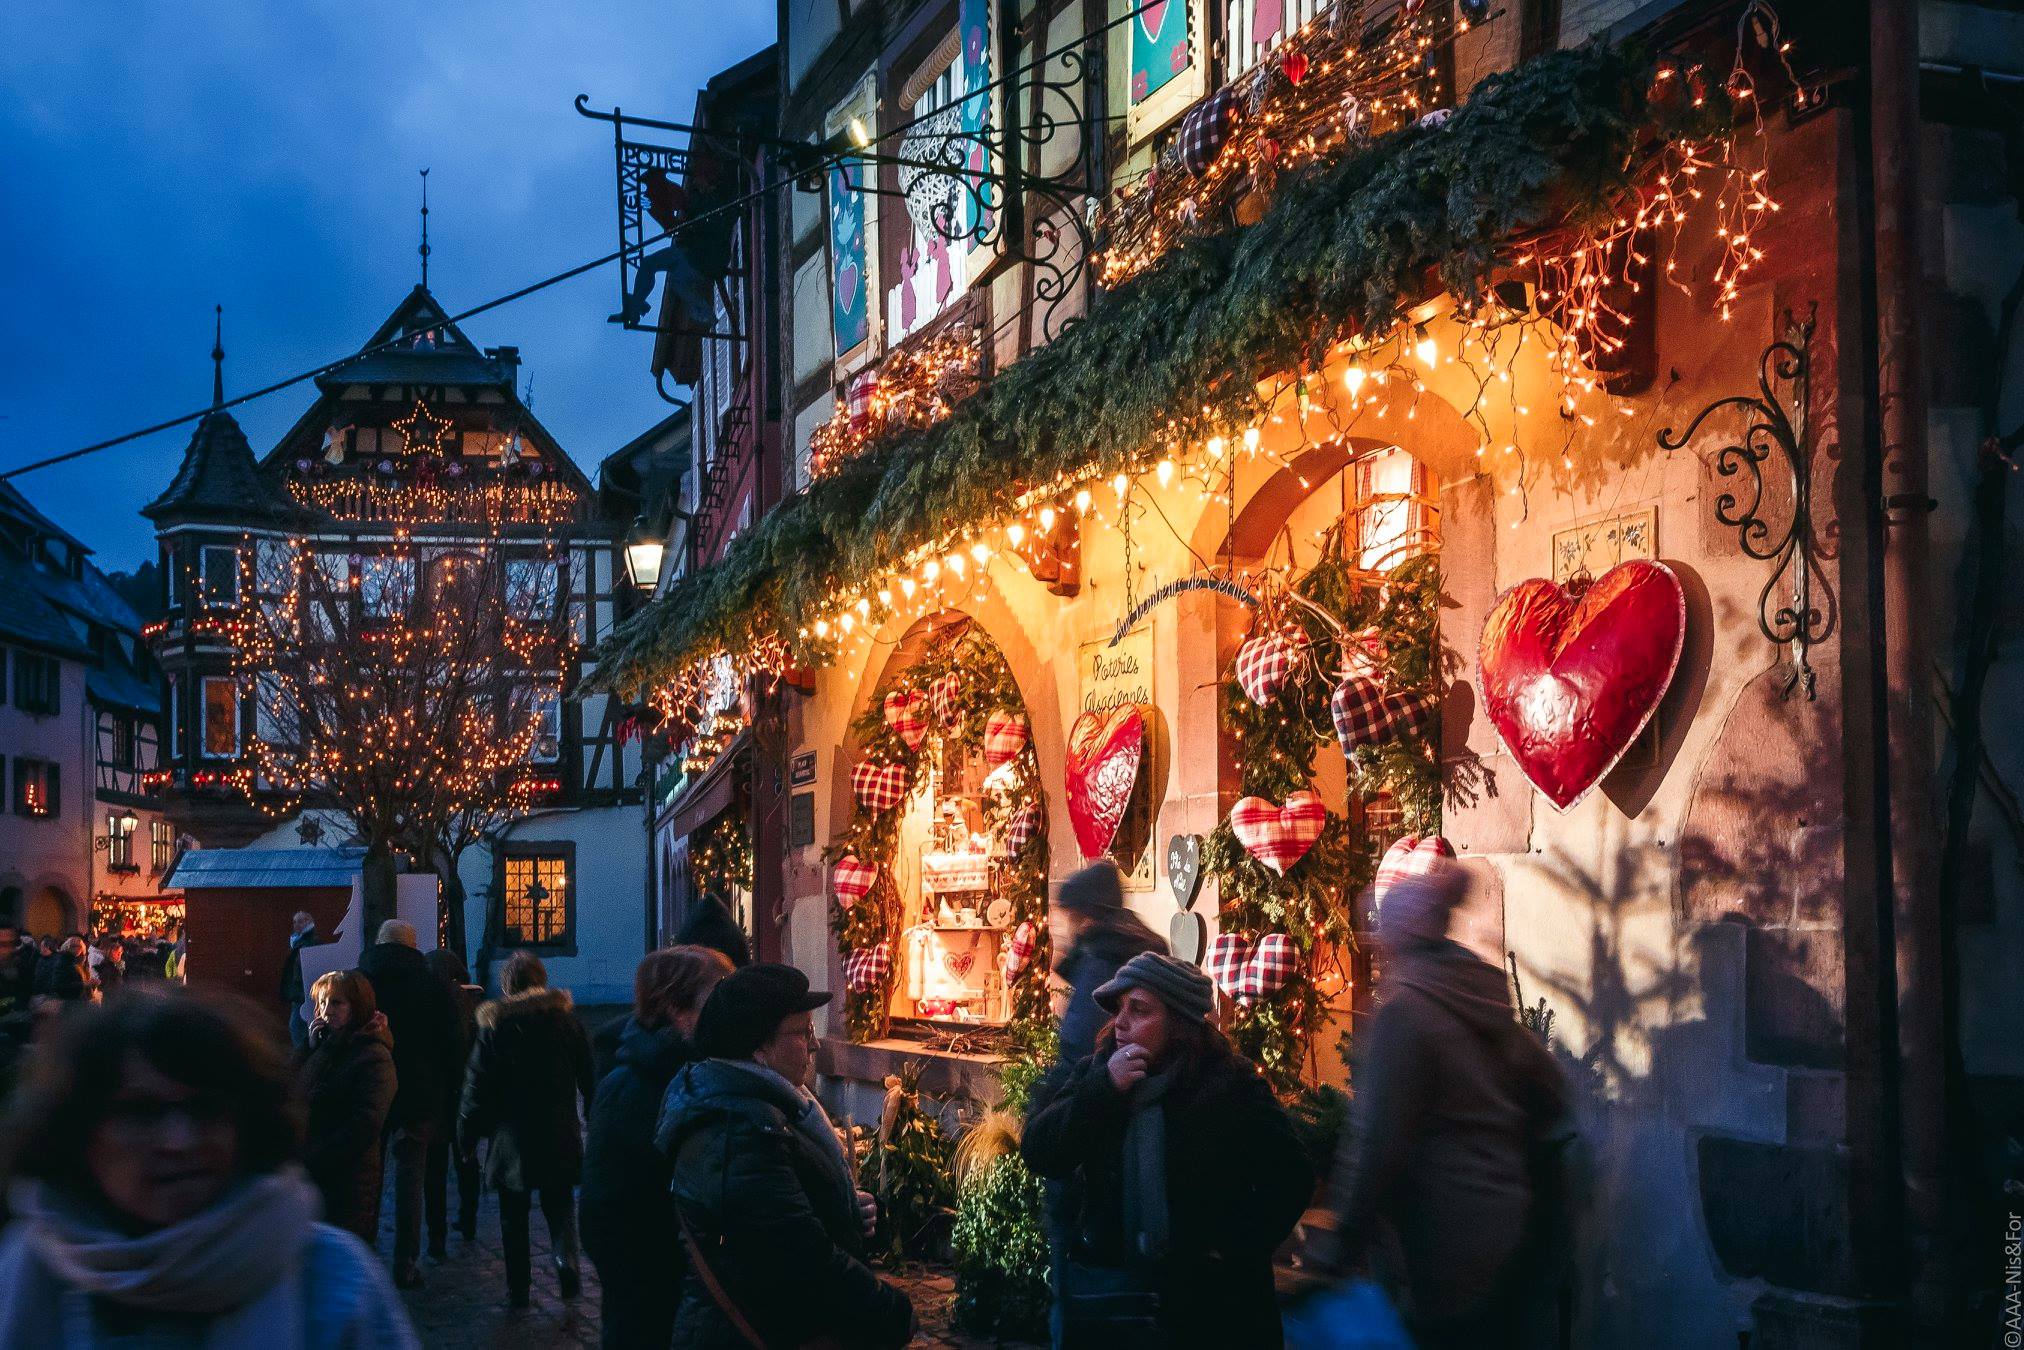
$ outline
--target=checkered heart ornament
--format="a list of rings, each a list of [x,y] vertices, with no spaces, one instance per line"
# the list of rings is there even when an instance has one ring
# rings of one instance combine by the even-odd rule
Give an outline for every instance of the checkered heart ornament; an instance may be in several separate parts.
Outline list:
[[[1428,873],[1440,859],[1453,859],[1456,855],[1452,845],[1441,835],[1429,835],[1422,837],[1409,835],[1396,840],[1388,849],[1378,865],[1373,884],[1373,899],[1380,907],[1388,891],[1399,882]]]
[[[1298,952],[1288,934],[1271,933],[1255,940],[1241,933],[1225,932],[1217,936],[1204,963],[1204,968],[1223,995],[1246,1007],[1267,1000],[1284,988],[1298,970]]]
[[[840,907],[850,909],[869,892],[876,883],[879,873],[878,866],[864,862],[853,855],[845,855],[837,860],[832,867],[832,888]]]
[[[858,949],[848,954],[844,961],[845,984],[849,992],[861,995],[871,993],[882,987],[891,970],[891,947],[889,942],[882,941],[874,945]]]
[[[895,690],[885,695],[883,702],[884,719],[910,750],[918,750],[926,736],[927,726],[925,715],[929,699],[916,690]]]
[[[1029,966],[1037,948],[1037,930],[1031,920],[1022,920],[1007,943],[1001,958],[1001,967],[1007,985],[1014,984]]]
[[[945,730],[952,730],[960,711],[959,698],[961,690],[960,677],[952,672],[937,677],[930,683],[929,692],[930,710],[938,726]]]
[[[1288,628],[1253,637],[1240,646],[1235,663],[1235,673],[1238,684],[1252,701],[1262,706],[1269,703],[1280,693],[1307,648],[1306,636],[1299,628]]]
[[[1011,857],[1016,858],[1023,854],[1027,846],[1039,833],[1042,823],[1042,812],[1038,802],[1030,801],[1017,808],[1005,826],[1005,844]]]
[[[1327,810],[1319,796],[1309,790],[1292,793],[1283,805],[1253,795],[1241,799],[1234,805],[1229,819],[1233,833],[1253,858],[1282,878],[1317,842],[1327,821]]]
[[[1028,724],[1023,714],[1007,710],[993,711],[987,720],[982,743],[982,755],[987,769],[994,770],[1010,762],[1026,745],[1030,735]]]
[[[851,775],[853,795],[861,807],[871,812],[882,812],[896,807],[905,799],[909,776],[904,765],[865,760],[853,767]]]

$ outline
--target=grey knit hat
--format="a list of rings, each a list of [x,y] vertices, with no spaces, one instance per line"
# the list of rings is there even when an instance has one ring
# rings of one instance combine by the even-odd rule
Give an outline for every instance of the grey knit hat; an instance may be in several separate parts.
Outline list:
[[[1124,902],[1121,872],[1116,864],[1107,859],[1102,859],[1078,870],[1061,883],[1052,904],[1055,908],[1090,916],[1097,916],[1122,908]]]
[[[1143,952],[1132,957],[1113,978],[1095,991],[1094,999],[1105,1010],[1114,1013],[1124,993],[1131,988],[1141,988],[1152,994],[1185,1019],[1203,1021],[1211,1016],[1213,1009],[1213,985],[1209,977],[1197,967],[1160,952]]]

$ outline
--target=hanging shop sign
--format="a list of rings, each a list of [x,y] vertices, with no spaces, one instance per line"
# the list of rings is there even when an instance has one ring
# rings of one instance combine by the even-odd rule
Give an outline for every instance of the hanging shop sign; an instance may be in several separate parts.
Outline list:
[[[877,168],[869,159],[846,155],[833,162],[824,178],[832,310],[832,330],[836,360],[841,365],[854,366],[870,353],[873,335],[874,296],[877,292],[876,255],[869,242],[878,236]],[[827,118],[824,134],[867,141],[876,122],[876,99],[874,79],[869,74]]]
[[[1157,713],[1154,695],[1152,627],[1148,623],[1116,640],[1085,642],[1079,650],[1079,717],[1071,730],[1068,757],[1070,815],[1085,859],[1111,855],[1125,872],[1126,890],[1149,893],[1156,887],[1154,848],[1150,847],[1158,805],[1156,787],[1161,780]]]

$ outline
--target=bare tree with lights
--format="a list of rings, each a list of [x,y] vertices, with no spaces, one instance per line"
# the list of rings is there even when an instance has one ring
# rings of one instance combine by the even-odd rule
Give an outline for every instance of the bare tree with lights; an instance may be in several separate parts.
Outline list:
[[[425,548],[399,537],[394,541],[297,540],[289,547],[267,541],[244,550],[243,603],[233,623],[234,672],[256,715],[237,786],[265,809],[322,808],[345,816],[364,845],[364,919],[368,932],[395,913],[397,853],[434,869],[445,885],[446,945],[464,956],[463,894],[456,869],[462,854],[554,785],[535,761],[553,758],[564,672],[573,656],[554,556],[507,550],[490,537]]]

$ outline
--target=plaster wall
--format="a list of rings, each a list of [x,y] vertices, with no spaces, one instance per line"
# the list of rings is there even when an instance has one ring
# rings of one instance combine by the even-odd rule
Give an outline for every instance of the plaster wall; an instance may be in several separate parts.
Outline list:
[[[8,757],[5,800],[0,800],[0,890],[19,888],[17,919],[48,929],[59,908],[68,908],[62,927],[82,928],[90,893],[93,829],[97,804],[94,792],[95,757],[86,753],[93,743],[94,718],[86,699],[84,664],[65,659],[59,663],[59,712],[46,716],[30,715],[9,703],[0,707],[0,752]],[[32,818],[14,812],[15,756],[47,760],[60,766],[56,815]]]

